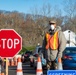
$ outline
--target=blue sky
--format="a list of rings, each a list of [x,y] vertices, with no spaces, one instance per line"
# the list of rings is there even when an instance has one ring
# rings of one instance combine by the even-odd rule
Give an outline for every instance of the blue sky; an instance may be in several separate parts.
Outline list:
[[[14,10],[25,13],[30,13],[32,9],[35,9],[33,8],[37,6],[39,8],[43,6],[43,4],[48,4],[48,3],[53,7],[51,8],[55,7],[55,5],[59,6],[59,8],[63,9],[62,4],[63,0],[0,0],[0,10],[12,11],[16,11]]]

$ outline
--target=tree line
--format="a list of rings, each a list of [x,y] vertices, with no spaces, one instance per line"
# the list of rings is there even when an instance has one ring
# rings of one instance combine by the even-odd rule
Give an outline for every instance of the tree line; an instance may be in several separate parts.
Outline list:
[[[63,31],[67,30],[68,29],[69,29],[75,32],[76,34],[76,1],[74,0],[67,0],[67,1],[64,6],[65,7],[64,12],[67,14],[63,16],[61,11],[62,10],[58,8],[60,7],[55,6],[57,7],[53,8],[54,9],[54,13],[52,17],[52,9],[52,8],[50,4],[46,4],[46,5],[44,4],[41,9],[39,9],[36,7],[30,11],[31,13],[32,14],[27,14],[21,13],[17,11],[9,12],[0,10],[0,29],[14,29],[22,36],[23,44],[24,48],[26,46],[36,46],[38,42],[39,43],[42,44],[43,40],[43,38],[48,28],[48,24],[49,20],[54,19],[58,20],[57,21],[57,25],[61,26]]]

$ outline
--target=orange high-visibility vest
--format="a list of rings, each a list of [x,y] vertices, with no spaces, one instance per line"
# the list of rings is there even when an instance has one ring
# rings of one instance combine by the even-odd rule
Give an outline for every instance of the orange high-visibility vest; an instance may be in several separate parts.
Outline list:
[[[50,49],[54,50],[58,49],[58,44],[59,46],[58,39],[58,31],[56,32],[55,33],[52,37],[49,33],[46,33],[46,41],[47,39],[46,49],[52,48]]]

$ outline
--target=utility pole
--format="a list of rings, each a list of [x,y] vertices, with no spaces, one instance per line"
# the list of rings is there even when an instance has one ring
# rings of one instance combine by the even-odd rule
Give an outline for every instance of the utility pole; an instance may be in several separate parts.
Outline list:
[[[69,48],[70,46],[70,30],[68,31],[69,35]]]
[[[75,35],[75,47],[76,45],[76,33]]]

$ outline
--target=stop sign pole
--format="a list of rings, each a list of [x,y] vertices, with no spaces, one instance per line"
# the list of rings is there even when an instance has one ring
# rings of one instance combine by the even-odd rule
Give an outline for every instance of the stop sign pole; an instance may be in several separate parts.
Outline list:
[[[22,37],[13,29],[1,29],[0,32],[0,56],[6,58],[6,75],[8,75],[8,59],[9,57],[13,57],[21,51],[22,47]]]

